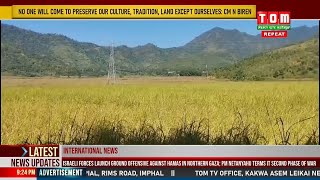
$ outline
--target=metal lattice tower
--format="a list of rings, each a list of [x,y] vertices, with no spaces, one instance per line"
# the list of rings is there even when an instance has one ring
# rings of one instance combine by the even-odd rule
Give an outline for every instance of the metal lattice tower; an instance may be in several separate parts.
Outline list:
[[[111,79],[111,82],[115,83],[116,76],[115,67],[114,52],[114,46],[112,43],[110,53],[109,63],[108,70],[108,81],[109,83]]]
[[[208,67],[206,63],[206,78],[208,78]]]

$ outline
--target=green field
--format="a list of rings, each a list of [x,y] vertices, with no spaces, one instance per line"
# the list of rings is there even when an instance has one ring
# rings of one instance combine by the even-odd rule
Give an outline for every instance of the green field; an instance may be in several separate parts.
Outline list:
[[[319,81],[284,81],[262,82],[239,82],[208,80],[201,78],[142,78],[122,79],[113,85],[108,85],[104,78],[84,78],[80,79],[72,78],[45,78],[31,79],[7,78],[3,77],[1,87],[2,144],[31,143],[97,144],[101,143],[126,144],[313,144],[318,143],[319,123]]]

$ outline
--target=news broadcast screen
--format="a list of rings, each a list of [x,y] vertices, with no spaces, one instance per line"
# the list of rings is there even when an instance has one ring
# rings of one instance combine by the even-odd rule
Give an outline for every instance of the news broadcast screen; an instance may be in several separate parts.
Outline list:
[[[319,16],[317,2],[298,1],[220,0],[108,0],[1,0],[0,5],[1,35],[1,109],[0,180],[38,180],[131,179],[149,180],[160,179],[172,180],[247,179],[320,179],[319,112]]]

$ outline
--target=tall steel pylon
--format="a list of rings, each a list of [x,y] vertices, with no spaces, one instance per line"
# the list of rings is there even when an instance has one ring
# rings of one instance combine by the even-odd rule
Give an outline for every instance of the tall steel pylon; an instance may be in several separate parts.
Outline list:
[[[115,67],[114,52],[114,46],[112,42],[110,53],[109,63],[108,70],[108,82],[112,81],[110,82],[115,83],[116,76]]]
[[[206,63],[206,78],[208,78],[208,67]]]

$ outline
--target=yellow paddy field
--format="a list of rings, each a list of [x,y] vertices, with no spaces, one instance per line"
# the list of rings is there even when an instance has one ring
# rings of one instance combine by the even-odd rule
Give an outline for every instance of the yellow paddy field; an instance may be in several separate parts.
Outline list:
[[[237,135],[229,132],[238,127],[252,132],[245,133],[249,136],[261,136],[253,143],[260,144],[306,144],[319,133],[319,81],[283,81],[261,82],[240,82],[220,81],[201,78],[126,78],[118,79],[116,84],[108,84],[105,78],[32,78],[2,77],[1,88],[1,132],[3,144],[31,143],[60,143],[81,144],[90,134],[94,128],[107,128],[112,125],[121,123],[123,139],[138,133],[141,139],[141,125],[154,126],[153,130],[159,129],[165,138],[175,128],[187,126],[193,123],[202,122],[201,126],[190,127],[195,128],[194,132],[199,131],[209,139],[213,139],[223,135],[232,137]],[[135,144],[136,141],[120,140],[116,143],[129,144]],[[110,138],[107,132],[99,138]],[[86,141],[92,144],[105,141]],[[147,134],[142,137],[148,139],[152,134]],[[190,134],[184,138],[194,138]],[[148,140],[139,144],[148,144]],[[111,135],[115,133],[109,128]],[[239,136],[242,130],[237,130]],[[171,141],[172,145],[178,141]],[[118,129],[113,127],[114,132]]]

